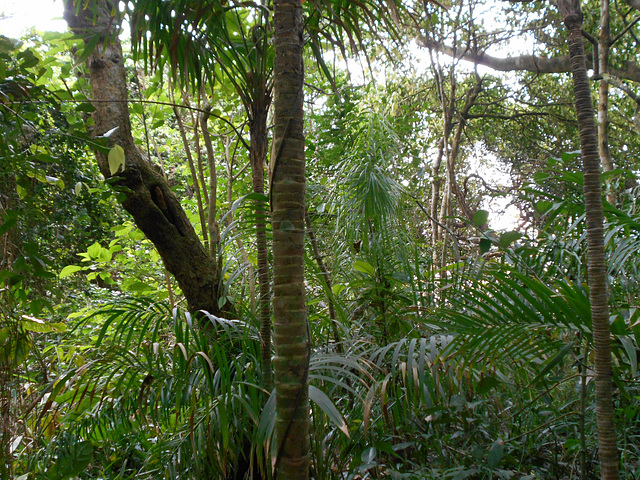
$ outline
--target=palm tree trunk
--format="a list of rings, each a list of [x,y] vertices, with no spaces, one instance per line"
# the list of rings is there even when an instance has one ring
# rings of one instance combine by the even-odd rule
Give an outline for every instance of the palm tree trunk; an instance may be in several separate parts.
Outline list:
[[[271,363],[271,322],[270,299],[270,287],[266,227],[266,218],[267,212],[263,209],[267,206],[259,202],[256,208],[256,241],[259,296],[258,300],[262,364],[263,384],[267,390],[271,390],[273,386],[273,379]],[[262,97],[252,104],[252,108],[250,123],[250,161],[252,172],[252,181],[253,193],[264,195],[265,191],[264,184],[264,173],[268,142],[267,137],[267,126],[268,106],[270,102],[270,97]]]
[[[275,435],[278,448],[274,477],[279,480],[305,480],[309,478],[310,451],[309,424],[308,376],[310,352],[310,337],[306,315],[304,273],[305,202],[305,144],[303,127],[303,93],[304,67],[302,57],[303,36],[302,31],[303,22],[301,0],[276,0],[274,14],[274,36],[275,48],[274,71],[274,138],[276,155],[273,161],[271,190],[274,270],[274,341],[276,352],[274,363],[276,393],[276,416]]]
[[[587,266],[593,328],[596,396],[596,414],[598,434],[598,445],[602,479],[615,480],[619,478],[619,461],[615,431],[612,395],[612,370],[607,283],[604,244],[604,224],[598,139],[587,71],[581,30],[583,18],[579,0],[559,0],[558,6],[569,33],[569,50],[574,86],[575,101],[583,161],[585,212],[587,224],[588,256]]]

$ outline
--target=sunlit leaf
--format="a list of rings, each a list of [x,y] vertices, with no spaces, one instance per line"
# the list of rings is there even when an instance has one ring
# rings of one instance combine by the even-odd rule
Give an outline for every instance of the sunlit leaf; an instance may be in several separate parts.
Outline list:
[[[116,145],[112,148],[111,148],[108,154],[108,162],[111,175],[114,175],[120,171],[120,167],[124,172],[125,164],[125,153],[123,148],[119,145]]]
[[[83,269],[83,267],[75,265],[68,265],[62,269],[59,275],[60,278],[64,278],[69,276]]]
[[[369,263],[365,261],[357,261],[353,263],[353,268],[357,271],[361,272],[371,276],[375,276],[375,270],[373,266]]]

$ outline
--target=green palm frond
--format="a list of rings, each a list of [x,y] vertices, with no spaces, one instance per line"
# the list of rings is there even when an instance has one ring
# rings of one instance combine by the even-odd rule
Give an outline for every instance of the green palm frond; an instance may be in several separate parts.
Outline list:
[[[434,312],[433,324],[455,336],[443,357],[456,359],[468,367],[517,368],[523,366],[540,368],[550,362],[565,345],[573,345],[583,336],[591,338],[591,319],[588,295],[583,285],[568,280],[544,281],[524,274],[511,267],[494,265],[486,269],[482,277],[464,276],[460,289],[448,297],[450,305]]]
[[[370,224],[378,232],[382,231],[387,221],[394,219],[401,197],[402,190],[393,173],[392,168],[399,152],[399,139],[393,128],[382,113],[376,112],[363,113],[356,121],[360,123],[352,125],[353,131],[353,143],[346,158],[336,166],[336,177],[342,179],[337,185],[332,195],[335,206],[334,210],[338,212],[338,226],[346,232],[352,232],[349,238],[355,235],[362,235],[363,241],[369,233]]]
[[[256,330],[241,321],[219,318],[205,312],[198,319],[176,309],[171,314],[166,307],[147,300],[136,299],[105,307],[80,323],[84,330],[96,324],[96,344],[102,347],[91,353],[95,359],[68,372],[57,381],[51,391],[51,407],[65,414],[62,424],[74,429],[79,437],[92,440],[103,449],[111,448],[112,443],[122,441],[124,432],[135,432],[136,442],[149,452],[149,457],[142,460],[138,467],[150,475],[166,471],[167,465],[176,472],[177,478],[198,478],[202,475],[225,476],[237,466],[243,456],[249,456],[245,443],[249,445],[259,422],[264,393],[260,386],[259,338]]]

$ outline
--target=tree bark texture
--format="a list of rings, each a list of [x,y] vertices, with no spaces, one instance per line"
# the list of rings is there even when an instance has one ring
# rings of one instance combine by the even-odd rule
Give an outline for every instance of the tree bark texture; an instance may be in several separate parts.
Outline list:
[[[310,342],[305,303],[304,260],[305,212],[305,162],[303,120],[303,92],[304,70],[302,55],[303,38],[302,33],[303,22],[301,0],[276,0],[274,14],[275,59],[274,64],[274,125],[275,157],[273,161],[271,190],[274,268],[274,341],[276,353],[274,361],[276,396],[276,417],[275,434],[278,451],[274,475],[277,480],[305,480],[309,478],[310,458],[308,380]]]
[[[214,262],[205,249],[178,200],[171,190],[160,169],[149,162],[135,144],[132,136],[127,101],[127,84],[121,45],[117,35],[119,24],[111,13],[117,11],[116,1],[100,0],[86,8],[72,0],[66,0],[64,15],[71,30],[84,38],[86,46],[96,34],[101,39],[87,61],[95,111],[93,115],[94,120],[93,135],[99,136],[116,129],[109,139],[109,147],[120,145],[125,153],[125,168],[112,179],[107,154],[102,150],[96,150],[97,161],[104,178],[114,181],[113,185],[124,192],[123,206],[132,216],[136,224],[155,245],[168,271],[174,275],[186,299],[190,311],[206,310],[215,315],[222,313],[218,307],[219,285]]]
[[[561,0],[557,4],[569,34],[568,42],[574,86],[575,101],[583,161],[585,207],[587,225],[588,257],[587,269],[592,318],[596,392],[596,413],[598,436],[598,447],[602,479],[612,480],[619,479],[619,462],[614,421],[612,370],[607,283],[604,242],[604,224],[600,164],[597,133],[585,58],[583,40],[581,32],[582,22],[582,12],[578,0]]]

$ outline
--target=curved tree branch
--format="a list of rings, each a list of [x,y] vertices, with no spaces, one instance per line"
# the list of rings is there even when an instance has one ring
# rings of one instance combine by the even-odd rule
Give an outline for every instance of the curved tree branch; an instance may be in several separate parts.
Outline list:
[[[534,55],[524,55],[501,58],[467,49],[455,49],[449,46],[436,43],[420,34],[417,42],[423,47],[432,49],[458,60],[468,61],[478,65],[482,65],[497,71],[525,71],[535,73],[567,73],[572,72],[569,55],[564,55],[553,57],[542,57]],[[622,61],[620,67],[609,67],[609,74],[622,79],[640,83],[640,64],[635,61]],[[594,67],[592,54],[586,54],[586,65],[588,69]]]

